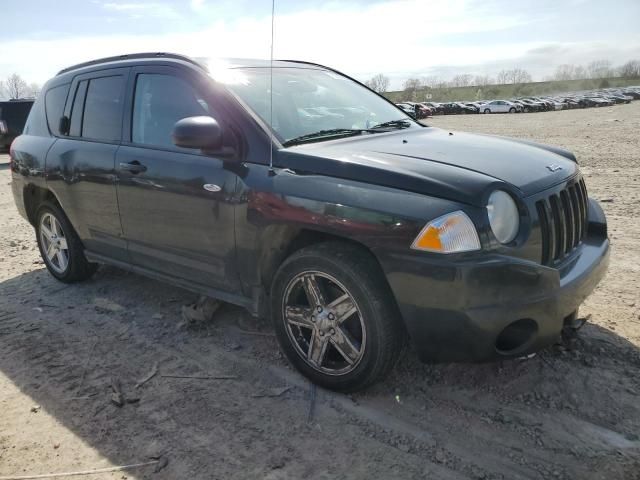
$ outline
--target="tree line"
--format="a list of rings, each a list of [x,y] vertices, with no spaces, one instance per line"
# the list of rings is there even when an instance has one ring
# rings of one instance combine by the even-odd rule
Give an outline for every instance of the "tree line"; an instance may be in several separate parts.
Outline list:
[[[449,79],[444,79],[437,76],[416,77],[406,79],[403,84],[403,90],[407,98],[414,98],[416,92],[431,89],[440,89],[475,86],[482,87],[490,85],[499,85],[532,83],[533,79],[531,75],[527,70],[520,68],[500,70],[495,77],[487,75],[458,74]],[[585,65],[577,65],[565,64],[558,66],[552,76],[544,79],[545,81],[595,79],[618,77],[631,78],[640,78],[640,60],[631,60],[620,66],[614,68],[609,60],[597,60]],[[379,93],[387,93],[391,80],[383,74],[378,74],[364,83],[370,88]]]
[[[3,80],[0,80],[0,99],[8,99],[35,98],[39,94],[41,87],[38,83],[27,83],[20,75],[13,73]]]
[[[620,66],[614,68],[609,60],[598,60],[590,63],[585,66],[581,65],[567,64],[559,65],[552,76],[546,80],[571,80],[594,79],[618,77],[631,78],[635,78],[640,77],[640,60],[631,60]]]

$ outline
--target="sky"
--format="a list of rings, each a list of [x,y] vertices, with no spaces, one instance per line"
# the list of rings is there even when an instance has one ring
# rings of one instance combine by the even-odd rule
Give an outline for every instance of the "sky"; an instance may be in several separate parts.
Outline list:
[[[640,57],[640,0],[343,0],[339,1],[275,0],[274,58],[310,61],[328,65],[363,81],[381,72],[391,78],[391,88],[400,89],[406,77],[435,76],[447,79],[458,73],[493,76],[503,68],[525,68],[538,81],[551,74],[562,63],[585,64],[594,60],[609,59],[615,66]],[[60,69],[87,60],[119,54],[152,51],[174,52],[199,57],[270,58],[272,0],[0,0],[0,80],[15,72],[29,82],[43,83]]]

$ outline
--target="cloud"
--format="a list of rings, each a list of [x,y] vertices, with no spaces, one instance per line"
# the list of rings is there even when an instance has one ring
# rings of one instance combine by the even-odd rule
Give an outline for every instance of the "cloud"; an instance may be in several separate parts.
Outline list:
[[[563,45],[558,43],[548,44],[535,48],[528,50],[526,53],[530,55],[544,55],[559,54],[563,49]]]
[[[201,11],[205,5],[205,0],[191,0],[190,4],[192,9],[195,11]]]
[[[135,3],[118,3],[108,2],[101,5],[108,10],[125,11],[142,10],[150,8],[151,4]]]
[[[108,11],[118,14],[125,14],[129,16],[129,18],[143,18],[147,17],[166,18],[175,18],[179,17],[178,12],[169,5],[158,2],[133,2],[129,3],[109,2],[101,3],[102,8]]]
[[[276,2],[275,37],[275,58],[308,60],[332,66],[362,80],[381,72],[393,78],[393,87],[399,87],[408,76],[439,75],[447,77],[456,73],[493,74],[501,68],[523,67],[539,78],[552,72],[556,64],[588,62],[597,58],[608,58],[615,63],[639,56],[640,37],[639,33],[617,33],[616,41],[561,42],[538,35],[524,36],[528,32],[540,32],[545,25],[535,24],[539,17],[486,0],[398,0],[374,2],[296,3],[297,9],[286,10]],[[99,5],[113,17],[114,28],[119,27],[118,16],[135,16],[141,28],[127,33],[97,34],[64,37],[36,38],[22,37],[2,42],[4,52],[0,59],[0,79],[15,70],[31,81],[43,81],[65,66],[99,57],[147,51],[170,51],[199,57],[214,56],[269,58],[271,2],[242,0],[208,2],[192,0],[189,6],[198,12],[196,23],[192,13],[178,12],[160,0],[119,2],[113,0]],[[158,15],[176,16],[166,21],[154,20]],[[241,13],[233,15],[232,2]]]

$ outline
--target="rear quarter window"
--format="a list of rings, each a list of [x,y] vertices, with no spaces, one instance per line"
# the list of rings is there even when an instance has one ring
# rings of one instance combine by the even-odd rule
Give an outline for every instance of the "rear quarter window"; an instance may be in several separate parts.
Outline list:
[[[63,110],[69,90],[71,84],[65,84],[50,89],[46,92],[45,99],[45,106],[47,122],[50,133],[56,135],[60,135],[59,126],[61,117],[63,116]]]

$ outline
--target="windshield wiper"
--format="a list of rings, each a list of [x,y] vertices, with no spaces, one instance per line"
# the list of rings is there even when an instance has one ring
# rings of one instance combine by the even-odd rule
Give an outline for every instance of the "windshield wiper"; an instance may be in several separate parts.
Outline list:
[[[325,138],[339,137],[359,135],[368,130],[364,129],[357,129],[337,128],[335,129],[330,129],[322,130],[290,139],[283,142],[283,146],[287,147]]]
[[[408,128],[411,126],[411,121],[404,119],[398,120],[393,120],[381,123],[369,128],[368,130],[384,128],[391,128],[395,127],[399,129]]]
[[[361,129],[351,129],[345,128],[327,129],[307,134],[284,141],[282,146],[286,147],[328,138],[355,136],[364,133],[381,133],[381,130],[393,128],[400,129],[409,128],[412,124],[407,120],[402,119],[400,120],[394,120],[381,123],[369,128]]]

